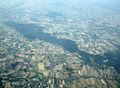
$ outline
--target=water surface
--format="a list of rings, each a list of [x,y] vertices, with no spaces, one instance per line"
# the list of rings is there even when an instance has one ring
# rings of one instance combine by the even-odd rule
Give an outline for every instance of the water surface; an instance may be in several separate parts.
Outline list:
[[[45,27],[37,26],[34,24],[25,24],[19,23],[12,21],[8,21],[10,22],[6,22],[6,24],[12,27],[13,27],[25,37],[32,41],[32,40],[37,39],[47,42],[48,42],[58,45],[62,46],[63,48],[69,52],[74,53],[78,53],[81,57],[82,55],[82,58],[84,62],[85,63],[89,65],[90,65],[94,66],[92,65],[98,66],[96,65],[101,65],[105,64],[109,66],[114,66],[116,70],[116,71],[120,73],[120,61],[118,61],[120,56],[120,52],[116,53],[106,52],[102,55],[96,55],[90,54],[84,51],[79,50],[77,45],[76,42],[68,39],[61,39],[51,35],[49,33],[45,33],[43,32],[44,28]],[[103,61],[105,60],[109,60],[109,61],[105,63]],[[116,58],[118,59],[113,59]],[[92,62],[91,60],[92,58]]]
[[[35,24],[23,24],[11,21],[7,22],[6,21],[7,25],[8,25],[12,27],[13,27],[25,37],[31,40],[38,39],[43,41],[48,42],[62,46],[63,46],[64,49],[70,52],[78,52],[78,48],[77,45],[74,41],[67,39],[61,39],[53,36],[48,33],[44,33],[43,31],[44,27],[33,25]]]

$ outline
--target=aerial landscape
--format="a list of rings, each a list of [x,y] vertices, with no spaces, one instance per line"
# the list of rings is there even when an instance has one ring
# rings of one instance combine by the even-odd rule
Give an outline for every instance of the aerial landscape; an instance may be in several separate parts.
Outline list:
[[[120,0],[0,0],[0,88],[120,88]]]

